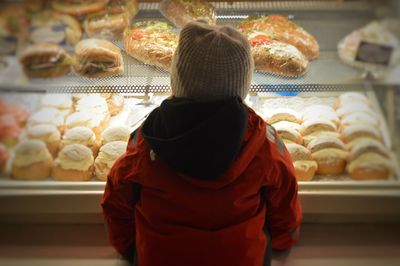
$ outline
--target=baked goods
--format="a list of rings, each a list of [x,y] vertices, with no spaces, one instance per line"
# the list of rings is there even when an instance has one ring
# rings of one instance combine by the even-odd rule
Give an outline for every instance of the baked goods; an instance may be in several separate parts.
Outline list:
[[[4,145],[0,143],[0,173],[1,175],[4,171],[6,167],[7,161],[8,161],[10,157],[9,153],[7,149]]]
[[[343,150],[345,150],[345,145],[339,138],[330,136],[320,136],[320,137],[312,139],[310,142],[307,146],[308,149],[313,153],[323,149],[330,148],[335,148]]]
[[[286,121],[296,123],[301,123],[301,115],[292,109],[288,108],[276,108],[276,109],[268,111],[266,115],[266,122],[270,124],[274,124],[281,121]]]
[[[327,105],[313,105],[308,107],[304,110],[303,115],[302,117],[303,121],[317,119],[327,119],[336,124],[336,125],[340,125],[340,120],[338,116],[333,108]]]
[[[315,38],[301,27],[293,22],[289,20],[285,17],[278,15],[269,15],[271,16],[251,17],[246,19],[240,23],[239,30],[243,33],[253,32],[256,31],[261,32],[270,37],[274,40],[289,44],[295,46],[299,50],[310,60],[315,59],[319,57],[319,45]]]
[[[178,37],[172,26],[166,22],[158,21],[143,21],[134,23],[131,27],[125,30],[123,40],[125,50],[127,54],[140,61],[147,64],[159,67],[164,70],[169,71],[172,63],[172,57],[178,43]]]
[[[138,0],[120,0],[116,1],[110,1],[106,9],[103,11],[92,14],[86,17],[83,23],[85,31],[90,38],[98,38],[112,40],[117,40],[122,39],[123,32],[130,24],[131,19],[137,14],[138,10]]]
[[[77,112],[73,113],[67,117],[66,122],[66,128],[69,129],[80,126],[91,128],[98,138],[101,134],[101,133],[108,123],[108,119],[105,114],[96,114],[89,111],[83,111],[81,112]]]
[[[351,160],[355,160],[360,156],[365,153],[370,153],[372,152],[380,155],[387,158],[390,158],[389,151],[383,144],[378,141],[372,139],[368,139],[368,140],[356,143],[352,148],[351,151]]]
[[[44,108],[51,108],[56,109],[62,112],[64,116],[66,116],[71,113],[73,108],[73,104],[71,96],[68,94],[46,94],[42,97],[41,102],[41,107]]]
[[[296,124],[296,123],[284,121],[281,121],[274,124],[273,125],[278,135],[283,139],[289,140],[293,142],[293,143],[302,144],[303,140],[302,141],[302,137],[299,132],[300,125]]]
[[[334,123],[327,119],[319,118],[321,119],[311,119],[303,122],[301,126],[300,132],[303,136],[308,135],[314,132],[321,131],[329,131],[334,132],[338,129]]]
[[[338,49],[339,57],[346,63],[354,67],[366,69],[373,70],[378,67],[382,67],[387,62],[389,66],[394,63],[398,60],[399,56],[399,41],[396,36],[389,31],[383,24],[377,21],[373,21],[362,28],[355,30],[342,39],[338,44]],[[391,58],[385,58],[385,56],[382,56],[379,58],[374,57],[374,64],[367,58],[357,58],[359,59],[363,59],[363,62],[356,60],[358,50],[361,42],[366,42],[381,45],[393,47],[393,52]],[[379,62],[383,64],[375,64]]]
[[[264,72],[287,76],[297,77],[305,74],[308,68],[308,60],[297,48],[289,44],[273,40],[266,35],[256,32],[249,35],[248,36],[251,46],[251,50],[254,62],[255,69]]]
[[[16,146],[15,151],[15,156],[12,165],[12,175],[15,179],[28,180],[34,180],[45,179],[49,177],[51,169],[52,162],[52,158],[46,147],[45,143],[39,140],[27,140],[21,142]]]
[[[75,18],[69,15],[60,13],[53,11],[45,11],[37,14],[31,17],[29,28],[30,33],[29,36],[31,42],[36,44],[41,43],[50,42],[62,45],[66,43],[70,45],[74,45],[79,42],[82,37],[82,30],[79,21]]]
[[[303,136],[303,144],[306,146],[308,146],[311,141],[317,138],[324,137],[329,137],[340,138],[340,134],[338,132],[334,131],[317,131],[315,132],[314,132],[305,136]]]
[[[62,147],[73,144],[80,144],[90,148],[94,156],[96,156],[98,152],[100,146],[100,142],[93,131],[89,128],[85,127],[82,127],[78,126],[80,127],[75,127],[67,130],[63,136],[62,141]]]
[[[32,126],[27,128],[26,131],[26,135],[28,139],[37,139],[42,141],[46,144],[47,148],[52,156],[55,157],[57,154],[59,150],[61,139],[61,135],[57,128],[53,125],[45,124],[40,124],[38,125]]]
[[[77,112],[82,112],[87,111],[96,114],[109,114],[109,111],[107,102],[102,96],[98,95],[90,95],[83,97],[77,101],[75,108]]]
[[[24,73],[30,78],[50,78],[57,77],[65,75],[70,72],[70,67],[73,62],[71,58],[65,49],[58,45],[53,43],[40,43],[29,46],[24,50],[23,50],[19,59],[21,64],[22,64]]]
[[[124,126],[114,126],[108,128],[102,132],[102,141],[103,145],[110,142],[119,141],[123,141],[127,142],[129,139],[131,131],[126,127]]]
[[[104,181],[107,180],[107,176],[111,168],[117,159],[125,152],[127,144],[127,142],[121,141],[113,141],[115,142],[110,142],[102,146],[94,164],[95,168],[95,173],[97,178]]]
[[[364,137],[375,139],[379,141],[381,140],[381,136],[379,130],[368,125],[361,124],[357,124],[355,125],[351,125],[344,128],[342,132],[342,138],[344,142],[348,143],[357,138]]]
[[[64,115],[60,110],[52,108],[44,108],[37,111],[31,115],[27,122],[28,126],[32,126],[40,124],[48,124],[56,126],[58,130],[62,133],[63,133],[64,129]]]
[[[4,115],[0,115],[0,142],[4,144],[9,147],[11,147],[15,145],[18,141],[18,139],[21,133],[21,129],[17,121],[13,115],[9,114],[2,114]]]
[[[21,6],[12,4],[8,5],[12,2],[5,3],[1,0],[0,13],[0,55],[12,55],[16,52],[18,44],[18,39],[22,32],[24,32],[27,28],[27,19],[25,11]]]
[[[120,49],[110,41],[92,38],[90,39],[86,39],[81,41],[76,45],[75,50],[76,63],[74,66],[74,70],[80,75],[92,78],[98,78],[114,76],[121,75],[124,69],[123,60]]]
[[[111,93],[107,95],[102,95],[106,100],[108,105],[108,109],[110,113],[111,116],[114,116],[121,112],[124,106],[125,102],[124,96],[120,94],[113,94]]]
[[[52,169],[52,174],[53,178],[57,180],[68,181],[86,181],[92,178],[93,170],[93,165],[94,159],[91,150],[85,146],[80,144],[72,144],[63,147],[59,153],[58,156],[54,162]]]
[[[53,9],[59,12],[69,14],[73,16],[83,16],[92,13],[98,12],[104,10],[108,1],[106,0],[82,0],[78,1],[74,0],[55,0],[50,2]]]
[[[351,113],[344,117],[341,121],[341,129],[342,131],[344,127],[352,125],[360,124],[369,125],[369,126],[377,128],[378,127],[380,123],[378,119],[376,117],[364,112],[353,112],[355,113]]]
[[[377,179],[378,180],[387,179],[390,177],[392,169],[392,165],[389,159],[377,153],[372,152],[368,152],[362,154],[356,159],[351,162],[347,167],[347,171],[353,179],[358,180],[373,180]]]
[[[162,0],[159,5],[159,9],[162,15],[172,22],[175,26],[179,28],[183,28],[186,24],[192,21],[196,21],[200,20],[212,25],[216,25],[216,19],[215,8],[208,1],[204,0]]]
[[[306,148],[300,145],[296,144],[287,144],[286,147],[291,156],[296,173],[296,177],[298,181],[308,181],[312,179],[313,178],[318,167],[317,163],[312,159],[310,151]]]
[[[349,142],[345,144],[347,150],[351,151],[352,150],[354,146],[358,145],[360,143],[369,142],[373,141],[373,142],[377,141],[376,139],[372,138],[371,138],[367,136],[368,137],[360,137],[356,138]]]
[[[362,112],[374,117],[377,117],[375,112],[367,105],[366,105],[362,103],[356,102],[354,103],[345,105],[337,109],[336,112],[341,119],[353,113],[360,112]]]
[[[348,158],[348,152],[341,149],[335,148],[325,148],[312,153],[312,158],[317,162],[318,166],[317,173],[323,175],[336,175],[344,173],[346,165]]]
[[[340,94],[336,103],[336,109],[346,105],[350,105],[355,103],[367,105],[370,105],[370,103],[368,99],[365,95],[365,94],[358,92],[347,92]]]
[[[26,109],[24,106],[17,104],[12,103],[14,104],[7,103],[1,96],[0,98],[0,115],[8,115],[6,114],[13,116],[19,125],[19,126],[23,127],[25,124],[30,114]]]

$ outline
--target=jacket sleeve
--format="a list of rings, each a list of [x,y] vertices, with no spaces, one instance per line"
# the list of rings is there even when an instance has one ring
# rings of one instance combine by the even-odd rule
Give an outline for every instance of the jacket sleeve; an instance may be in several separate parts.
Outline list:
[[[107,182],[103,196],[102,203],[103,214],[108,230],[109,238],[110,242],[119,253],[123,255],[134,248],[135,242],[135,204],[134,206],[135,190],[133,184],[127,180],[135,174],[134,165],[135,156],[131,156],[128,151],[115,162],[108,176]]]
[[[298,190],[297,181],[295,177],[295,172],[290,155],[279,137],[274,130],[274,143],[268,138],[271,153],[270,158],[273,162],[273,167],[269,167],[270,171],[267,171],[267,184],[265,188],[265,196],[267,204],[267,209],[266,226],[271,234],[272,242],[272,249],[277,250],[284,250],[289,248],[297,242],[300,236],[300,228],[302,216],[302,212],[301,205],[298,198]]]

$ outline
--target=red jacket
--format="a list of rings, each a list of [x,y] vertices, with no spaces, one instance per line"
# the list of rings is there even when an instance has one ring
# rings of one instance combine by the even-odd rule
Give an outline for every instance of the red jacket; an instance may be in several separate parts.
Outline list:
[[[264,227],[268,229],[272,237],[272,248],[280,250],[289,248],[298,240],[301,217],[301,208],[297,196],[297,185],[290,155],[272,127],[267,125],[253,110],[247,109],[247,126],[243,136],[241,148],[234,162],[221,177],[210,180],[202,180],[179,174],[157,156],[139,131],[130,141],[126,152],[114,165],[109,175],[102,203],[105,220],[108,225],[110,241],[117,251],[121,254],[134,245],[140,266],[262,266],[267,243]],[[134,205],[135,190],[132,183],[141,184],[140,200]]]

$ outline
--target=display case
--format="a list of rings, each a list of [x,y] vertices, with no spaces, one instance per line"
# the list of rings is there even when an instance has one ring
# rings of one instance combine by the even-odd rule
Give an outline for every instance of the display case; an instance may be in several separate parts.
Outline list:
[[[396,24],[399,10],[397,1],[274,1],[212,2],[216,9],[217,24],[226,24],[237,27],[240,21],[254,15],[280,14],[299,24],[316,38],[320,47],[320,55],[318,59],[311,61],[307,72],[299,77],[287,77],[255,71],[253,78],[250,94],[246,102],[265,118],[269,107],[290,107],[300,114],[307,106],[315,104],[336,107],[340,95],[350,92],[355,92],[365,96],[368,101],[369,108],[379,122],[378,129],[383,145],[388,152],[388,159],[391,165],[391,174],[383,180],[353,180],[346,171],[339,175],[317,175],[310,181],[299,181],[299,193],[303,207],[305,222],[329,222],[400,221],[400,184],[398,135],[396,127],[396,93],[400,86],[400,66],[398,62],[390,66],[376,69],[362,69],[346,64],[340,59],[337,49],[338,43],[351,32],[364,26],[373,20],[390,19],[387,25]],[[79,94],[117,94],[123,97],[125,102],[124,108],[118,115],[111,118],[110,123],[125,125],[132,131],[138,127],[148,114],[170,95],[168,72],[140,62],[126,54],[122,41],[112,41],[122,51],[124,70],[123,75],[96,79],[82,77],[72,72],[62,77],[50,79],[28,79],[23,72],[17,56],[7,55],[1,57],[0,80],[0,94],[8,104],[16,103],[21,104],[31,113],[38,111],[43,95],[58,94],[74,95]],[[40,223],[102,223],[100,202],[105,182],[96,179],[94,174],[90,180],[78,182],[53,180],[52,176],[44,180],[29,181],[12,178],[10,172],[12,157],[8,162],[8,167],[0,180],[0,221],[7,223],[23,222]],[[139,11],[132,21],[144,21],[158,19],[165,20],[158,10],[158,2],[142,1],[139,5]]]

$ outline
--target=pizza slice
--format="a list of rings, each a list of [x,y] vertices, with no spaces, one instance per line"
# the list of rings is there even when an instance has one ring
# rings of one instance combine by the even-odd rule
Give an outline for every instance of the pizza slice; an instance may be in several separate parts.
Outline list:
[[[270,73],[293,77],[300,76],[306,73],[308,66],[308,60],[297,48],[292,45],[277,41],[262,33],[254,32],[248,36],[251,46],[252,55],[254,60],[255,68],[260,71]]]
[[[254,17],[250,17],[240,23],[239,30],[243,33],[253,32],[255,31],[262,32],[269,36],[274,40],[286,43],[295,46],[299,50],[310,60],[315,59],[319,57],[319,45],[316,39],[310,34],[301,27],[295,23],[289,20],[285,17],[278,15],[269,15],[271,16]]]
[[[124,32],[123,42],[127,54],[140,61],[147,64],[159,67],[164,70],[169,71],[171,67],[172,59],[173,54],[178,44],[178,36],[173,27],[168,23],[160,21],[155,21],[151,20],[151,21],[136,22]]]
[[[179,28],[181,28],[189,22],[199,20],[206,22],[211,25],[215,25],[216,21],[215,8],[211,4],[204,0],[162,0],[160,3],[159,9],[162,14],[176,26]]]

